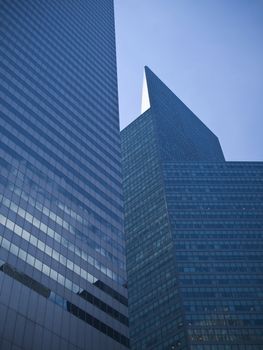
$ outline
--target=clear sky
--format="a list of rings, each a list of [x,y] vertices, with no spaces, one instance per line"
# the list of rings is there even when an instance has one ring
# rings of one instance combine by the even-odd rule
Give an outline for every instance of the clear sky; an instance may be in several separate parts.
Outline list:
[[[120,110],[121,129],[140,115],[141,95],[144,65],[148,65],[164,82],[219,138],[227,160],[263,160],[263,0],[115,0],[115,8]]]

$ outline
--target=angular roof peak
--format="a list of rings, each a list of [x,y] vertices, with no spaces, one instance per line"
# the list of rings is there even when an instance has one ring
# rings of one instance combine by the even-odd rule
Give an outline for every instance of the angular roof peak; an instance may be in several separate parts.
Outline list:
[[[142,104],[141,113],[144,113],[147,109],[152,108],[154,104],[160,100],[160,93],[162,96],[167,95],[174,96],[174,98],[178,98],[176,96],[163,82],[148,66],[145,66],[144,69],[143,90],[142,88]]]
[[[166,148],[164,155],[172,154],[174,159],[181,160],[224,161],[223,153],[219,142],[217,138],[209,128],[181,101],[152,71],[148,66],[145,66],[144,71],[143,97],[142,100],[142,114],[149,109],[156,123],[157,128],[160,135],[166,135],[167,140],[162,140],[163,148]]]

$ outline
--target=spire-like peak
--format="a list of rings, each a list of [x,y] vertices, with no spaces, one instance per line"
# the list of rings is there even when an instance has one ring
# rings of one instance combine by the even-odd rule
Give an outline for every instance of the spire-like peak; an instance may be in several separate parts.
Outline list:
[[[151,107],[152,108],[155,104],[160,102],[160,97],[169,95],[170,97],[173,96],[173,98],[177,98],[174,94],[158,76],[147,66],[145,66],[144,69],[143,94],[142,92],[142,113],[144,112]]]
[[[150,104],[148,88],[148,84],[146,76],[146,68],[148,67],[145,67],[144,75],[143,80],[142,96],[141,105],[141,114],[142,114],[147,110],[150,108]]]
[[[167,86],[149,67],[145,66],[144,73],[144,79],[142,105],[142,114],[150,108],[150,113],[154,118],[157,128],[161,135],[166,135],[167,139],[162,141],[163,148],[166,150],[163,156],[173,159],[188,161],[224,161],[223,153],[217,137],[209,129]]]

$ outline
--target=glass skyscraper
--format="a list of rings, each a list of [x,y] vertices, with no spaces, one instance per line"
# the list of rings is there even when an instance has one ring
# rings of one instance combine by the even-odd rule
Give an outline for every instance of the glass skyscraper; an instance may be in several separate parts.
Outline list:
[[[124,179],[125,227],[126,238],[131,350],[153,349],[158,350],[172,349],[205,350],[263,350],[263,162],[231,162],[225,161],[218,139],[146,66],[146,100],[144,113],[121,132]]]
[[[119,129],[113,0],[0,0],[0,158],[0,349],[37,350],[125,349],[129,346],[128,333],[127,292],[123,227],[123,202],[121,186],[121,163]]]

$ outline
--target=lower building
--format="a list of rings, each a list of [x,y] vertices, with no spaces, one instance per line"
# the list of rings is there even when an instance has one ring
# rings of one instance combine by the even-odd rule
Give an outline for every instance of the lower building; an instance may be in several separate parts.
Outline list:
[[[263,168],[263,162],[229,162],[225,160],[217,137],[146,67],[146,74],[149,102],[149,109],[121,132],[124,180],[125,219],[131,348],[135,350],[151,349],[156,350],[175,349],[186,350],[259,350],[263,348]]]

